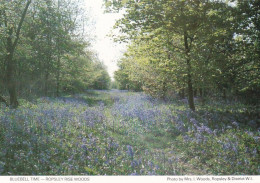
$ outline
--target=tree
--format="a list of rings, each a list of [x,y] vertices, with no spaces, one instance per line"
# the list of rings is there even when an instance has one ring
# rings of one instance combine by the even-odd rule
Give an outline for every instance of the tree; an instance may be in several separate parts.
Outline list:
[[[9,93],[10,99],[10,105],[13,109],[14,108],[18,107],[17,93],[16,88],[15,74],[16,70],[16,64],[14,59],[13,59],[16,48],[19,40],[20,34],[25,17],[30,4],[31,4],[31,0],[27,0],[24,8],[22,12],[21,17],[17,25],[16,22],[12,22],[8,14],[12,14],[15,15],[16,6],[14,9],[10,9],[6,8],[11,4],[7,1],[3,1],[3,6],[1,10],[1,16],[4,23],[0,25],[3,26],[6,30],[6,38],[5,43],[6,43],[5,47],[6,51],[5,60],[6,65],[5,78],[5,85],[7,88]]]
[[[233,80],[235,85],[235,91],[244,98],[252,103],[258,104],[256,101],[259,101],[260,97],[259,92],[260,94],[260,61],[259,63],[260,57],[260,2],[258,1],[250,0],[246,1],[238,0],[237,5],[232,12],[234,18],[234,22],[233,26],[235,34],[235,52],[233,55],[233,65],[228,66],[232,69],[235,76]]]
[[[109,77],[104,67],[98,66],[99,62],[94,53],[90,48],[90,42],[91,38],[85,28],[89,23],[88,15],[83,10],[82,6],[83,0],[76,1],[72,0],[41,0],[35,1],[18,0],[14,1],[0,1],[0,84],[1,102],[7,103],[4,99],[7,94],[5,89],[9,90],[11,107],[16,108],[18,104],[17,96],[32,99],[37,96],[58,96],[64,93],[73,92],[80,92],[95,85],[94,83],[100,83],[105,89],[109,84]]]
[[[120,29],[123,34],[121,40],[129,39],[130,40],[135,40],[139,37],[150,40],[157,36],[164,44],[164,46],[170,54],[167,55],[174,63],[176,56],[171,55],[176,55],[186,64],[187,65],[181,69],[184,69],[186,75],[185,80],[187,87],[189,105],[190,109],[195,110],[194,99],[194,88],[193,90],[195,72],[194,63],[198,55],[195,51],[195,48],[203,44],[206,46],[208,38],[217,33],[219,30],[214,23],[224,20],[218,16],[222,9],[227,9],[228,5],[220,1],[209,1],[205,0],[201,1],[183,1],[179,0],[173,1],[168,0],[156,1],[155,0],[149,1],[122,1],[121,4],[117,1],[105,1],[105,3],[108,7],[108,9],[116,9],[124,7],[126,12],[123,18],[118,21],[115,27]]]

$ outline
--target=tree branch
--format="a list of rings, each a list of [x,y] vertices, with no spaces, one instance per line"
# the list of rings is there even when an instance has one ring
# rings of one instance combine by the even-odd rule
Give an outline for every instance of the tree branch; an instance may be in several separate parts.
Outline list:
[[[28,9],[31,2],[31,0],[28,0],[24,9],[24,12],[23,10],[22,16],[18,25],[18,27],[16,33],[16,38],[13,44],[13,48],[15,48],[18,42],[20,34],[20,29],[21,31],[22,25],[24,20]]]

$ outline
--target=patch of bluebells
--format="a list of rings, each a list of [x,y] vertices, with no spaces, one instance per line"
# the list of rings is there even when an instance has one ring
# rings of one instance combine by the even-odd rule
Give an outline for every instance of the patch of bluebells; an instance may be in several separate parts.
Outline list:
[[[115,102],[111,110],[112,111],[112,115],[117,119],[121,118],[121,121],[125,124],[122,124],[123,126],[127,124],[133,124],[133,121],[136,120],[139,122],[138,125],[143,127],[146,131],[150,131],[155,128],[153,127],[160,124],[166,125],[171,119],[172,115],[172,114],[166,112],[169,112],[159,107],[158,106],[159,102],[143,94],[128,95],[124,95],[123,97],[122,93],[120,98],[117,94]]]
[[[258,140],[259,134],[257,131],[249,131],[241,128],[239,123],[236,121],[232,121],[228,124],[222,123],[215,118],[214,119],[214,115],[208,114],[203,116],[191,113],[188,115],[183,116],[183,113],[177,117],[177,121],[175,126],[178,130],[182,132],[182,142],[184,143],[186,155],[191,157],[191,161],[200,155],[200,165],[202,169],[207,165],[213,168],[207,173],[218,174],[258,174],[259,167],[256,162],[258,161],[260,157],[256,150],[260,141]],[[220,125],[212,125],[212,122],[216,123],[220,123]],[[199,164],[197,161],[196,163],[198,166]]]
[[[97,174],[101,175],[110,174],[124,174],[128,175],[138,170],[138,174],[150,174],[146,168],[145,163],[149,160],[136,159],[135,154],[133,149],[129,147],[127,152],[124,145],[121,145],[105,131],[104,124],[107,119],[105,113],[107,109],[103,102],[99,102],[96,106],[90,107],[80,101],[71,99],[67,101],[60,99],[43,98],[30,108],[26,107],[21,107],[16,110],[12,110],[6,109],[0,113],[0,130],[5,133],[1,133],[0,164],[0,174],[7,175],[69,175],[73,174],[78,175],[84,175]],[[124,171],[119,171],[122,166]],[[132,158],[128,158],[130,153]]]
[[[180,142],[184,144],[182,149],[191,160],[195,157],[201,156],[201,170],[206,165],[213,168],[205,173],[220,174],[238,174],[242,173],[253,174],[257,174],[259,168],[255,164],[259,159],[259,150],[257,151],[257,144],[259,144],[259,133],[255,132],[251,132],[251,137],[248,136],[246,131],[242,129],[238,117],[231,114],[224,114],[219,112],[201,111],[195,113],[187,109],[181,110],[169,108],[170,102],[166,103],[156,100],[152,100],[143,96],[142,94],[135,94],[131,95],[124,95],[118,96],[113,107],[113,115],[117,118],[123,119],[124,123],[134,124],[137,119],[139,125],[147,129],[146,132],[151,133],[150,129],[159,128],[159,127],[163,128],[174,137],[182,137]],[[225,163],[232,161],[231,165],[237,169],[234,169]],[[250,138],[250,143],[246,142],[248,137]],[[221,169],[222,165],[228,168]],[[171,164],[167,164],[168,168],[170,168]],[[246,148],[248,146],[252,146],[252,148]],[[246,153],[244,149],[249,149]],[[242,138],[235,137],[237,136],[242,136]],[[249,157],[245,159],[243,156]],[[245,169],[242,167],[248,167]]]
[[[127,152],[130,158],[133,159],[134,157],[134,152],[132,146],[128,145],[127,146]]]
[[[258,132],[250,129],[245,130],[237,118],[229,115],[222,115],[218,112],[200,111],[195,113],[187,109],[181,109],[175,108],[175,104],[158,100],[141,93],[133,93],[114,91],[106,91],[102,93],[110,96],[114,103],[110,108],[101,101],[94,106],[88,106],[82,95],[69,98],[41,98],[34,104],[14,110],[6,108],[0,111],[0,174],[9,175],[106,175],[179,175],[189,173],[184,167],[192,165],[204,173],[211,174],[259,174],[259,147],[260,141]],[[172,138],[170,144],[164,149],[153,147],[148,149],[134,144],[136,136],[155,135],[157,131],[161,131],[163,137]],[[111,135],[119,131],[109,132],[109,120],[120,122],[126,133],[125,137],[131,144],[122,143]],[[145,147],[148,147],[150,142],[146,142]],[[207,165],[207,172],[202,171]]]
[[[64,174],[77,173],[78,170],[76,166],[78,161],[82,160],[82,152],[93,152],[101,152],[98,147],[96,138],[86,134],[91,130],[83,126],[92,127],[98,126],[105,119],[104,112],[104,105],[102,104],[95,107],[88,107],[77,100],[70,100],[69,102],[58,99],[53,100],[48,98],[43,98],[38,104],[30,108],[26,108],[20,107],[19,109],[15,110],[6,109],[0,113],[0,130],[5,133],[1,134],[0,162],[11,164],[10,166],[1,170],[1,174],[55,174],[59,173]],[[80,145],[80,138],[84,139],[86,135],[88,140],[85,144]],[[83,157],[90,162],[95,157],[88,156]],[[89,163],[85,162],[82,166],[85,166]],[[78,151],[83,148],[86,151]],[[86,173],[83,167],[81,171]],[[64,164],[63,168],[60,164]]]

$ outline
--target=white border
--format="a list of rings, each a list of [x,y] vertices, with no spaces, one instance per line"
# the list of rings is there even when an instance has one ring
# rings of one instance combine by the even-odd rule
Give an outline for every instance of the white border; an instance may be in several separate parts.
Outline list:
[[[136,182],[144,183],[148,182],[149,183],[174,183],[179,182],[202,183],[218,183],[222,182],[233,183],[260,183],[260,176],[234,176],[229,176],[0,176],[0,183],[13,183],[17,182],[32,183],[74,183],[112,183],[138,183]]]

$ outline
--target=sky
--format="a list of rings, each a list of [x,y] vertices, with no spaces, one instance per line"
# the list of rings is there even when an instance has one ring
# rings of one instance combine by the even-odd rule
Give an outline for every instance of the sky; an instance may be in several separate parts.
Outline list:
[[[125,45],[120,44],[118,43],[114,43],[112,39],[111,38],[107,36],[110,32],[117,19],[119,19],[123,15],[119,13],[104,13],[104,9],[102,5],[103,0],[85,0],[85,3],[86,9],[95,23],[95,27],[94,32],[90,33],[96,37],[95,41],[93,41],[93,49],[98,53],[100,61],[101,60],[107,66],[108,72],[112,79],[113,79],[113,75],[114,71],[118,69],[117,65],[117,61],[122,55],[122,53],[125,49]]]

